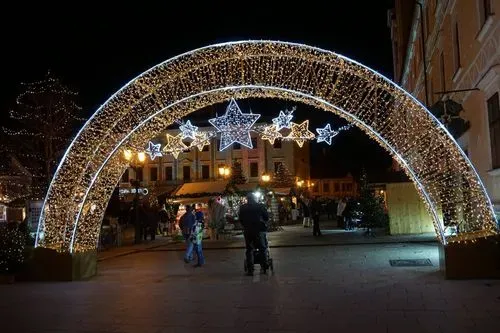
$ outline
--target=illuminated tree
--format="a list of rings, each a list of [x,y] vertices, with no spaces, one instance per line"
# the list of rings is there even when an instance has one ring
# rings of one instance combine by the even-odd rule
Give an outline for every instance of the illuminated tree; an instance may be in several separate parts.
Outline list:
[[[80,117],[81,109],[75,102],[77,93],[67,88],[49,71],[43,80],[35,82],[22,84],[22,91],[16,99],[16,107],[9,114],[10,118],[9,127],[2,127],[2,131],[8,136],[9,149],[22,163],[32,175],[32,196],[39,199],[43,196],[58,163],[68,145],[76,126],[84,120]]]
[[[276,187],[292,187],[294,184],[294,178],[291,174],[289,170],[284,163],[280,163],[273,177],[273,186]]]
[[[363,170],[360,179],[360,189],[359,206],[355,208],[355,201],[348,202],[346,209],[345,214],[352,218],[357,216],[358,208],[361,219],[361,226],[366,228],[368,233],[372,235],[372,228],[384,227],[388,227],[388,220],[383,208],[383,201],[381,197],[375,195],[373,189],[369,186],[367,174],[365,170]]]
[[[247,181],[243,173],[242,167],[240,162],[235,160],[231,168],[231,176],[229,180],[229,184],[232,185],[244,184]]]

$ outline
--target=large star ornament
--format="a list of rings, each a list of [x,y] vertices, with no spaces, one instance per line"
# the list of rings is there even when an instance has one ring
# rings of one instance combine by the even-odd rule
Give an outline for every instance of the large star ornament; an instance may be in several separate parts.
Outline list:
[[[209,119],[209,122],[221,133],[221,137],[219,149],[221,151],[225,149],[235,142],[239,143],[244,146],[250,148],[254,148],[251,141],[250,130],[251,128],[260,117],[260,114],[243,113],[234,99],[231,99],[224,116]]]
[[[329,145],[331,145],[333,137],[334,137],[340,132],[332,130],[330,124],[328,124],[323,128],[317,128],[316,130],[319,135],[316,137],[318,143],[323,142],[325,142]]]
[[[153,160],[157,157],[162,157],[163,155],[161,152],[161,144],[154,144],[153,142],[149,141],[148,143],[148,147],[146,151],[146,152],[150,157],[151,160]]]
[[[276,127],[277,131],[282,130],[280,129],[285,128],[290,129],[291,127],[291,121],[293,118],[293,114],[292,116],[293,111],[288,111],[285,113],[284,111],[280,111],[279,116],[271,120]]]
[[[191,124],[190,120],[189,120],[184,124],[183,124],[178,128],[181,130],[183,139],[190,138],[194,140],[198,129],[198,127]]]
[[[310,140],[314,138],[316,136],[311,132],[308,130],[309,120],[306,120],[300,124],[297,124],[292,122],[291,125],[291,131],[287,137],[285,138],[292,140],[293,140],[297,143],[299,147],[302,147],[306,140]]]
[[[189,148],[181,141],[183,140],[182,135],[182,133],[177,134],[179,135],[173,136],[169,134],[166,134],[166,141],[165,145],[163,149],[163,152],[172,154],[176,160],[177,159],[180,153]]]
[[[277,131],[277,129],[276,125],[270,125],[264,127],[261,134],[261,139],[263,140],[267,140],[271,143],[269,144],[274,144],[275,140],[278,139],[282,138],[282,134],[281,133]]]

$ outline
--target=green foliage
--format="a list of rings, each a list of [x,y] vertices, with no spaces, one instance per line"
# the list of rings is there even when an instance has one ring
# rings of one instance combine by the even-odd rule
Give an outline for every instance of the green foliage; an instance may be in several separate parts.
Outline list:
[[[14,274],[19,270],[25,259],[25,251],[24,253],[26,238],[25,233],[18,229],[17,225],[13,226],[7,225],[2,225],[0,228],[0,274]]]
[[[375,195],[374,191],[369,187],[366,171],[363,170],[360,181],[360,188],[359,209],[361,216],[361,226],[368,228],[375,228],[388,227],[388,218],[384,211],[383,206],[383,201],[381,197]]]

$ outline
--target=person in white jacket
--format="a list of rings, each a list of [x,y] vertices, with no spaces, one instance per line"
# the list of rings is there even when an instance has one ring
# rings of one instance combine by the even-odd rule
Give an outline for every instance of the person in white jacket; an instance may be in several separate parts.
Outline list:
[[[343,214],[346,207],[346,202],[345,198],[342,198],[339,202],[337,206],[337,226],[344,229],[345,223],[343,215]]]

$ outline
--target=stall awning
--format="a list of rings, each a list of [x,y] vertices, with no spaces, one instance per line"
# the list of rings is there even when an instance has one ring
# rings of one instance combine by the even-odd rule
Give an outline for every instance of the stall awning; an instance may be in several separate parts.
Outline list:
[[[280,195],[285,195],[285,196],[290,194],[291,189],[290,187],[286,187],[284,188],[273,188],[273,192],[274,190],[275,194]]]
[[[174,199],[173,202],[184,205],[188,205],[200,203],[208,203],[208,201],[213,197],[207,196],[203,197],[193,198],[182,198]]]
[[[198,195],[206,193],[214,194],[217,193],[223,193],[225,189],[228,182],[226,181],[214,181],[212,182],[200,182],[186,183],[181,186],[174,194],[174,196],[181,196]]]

